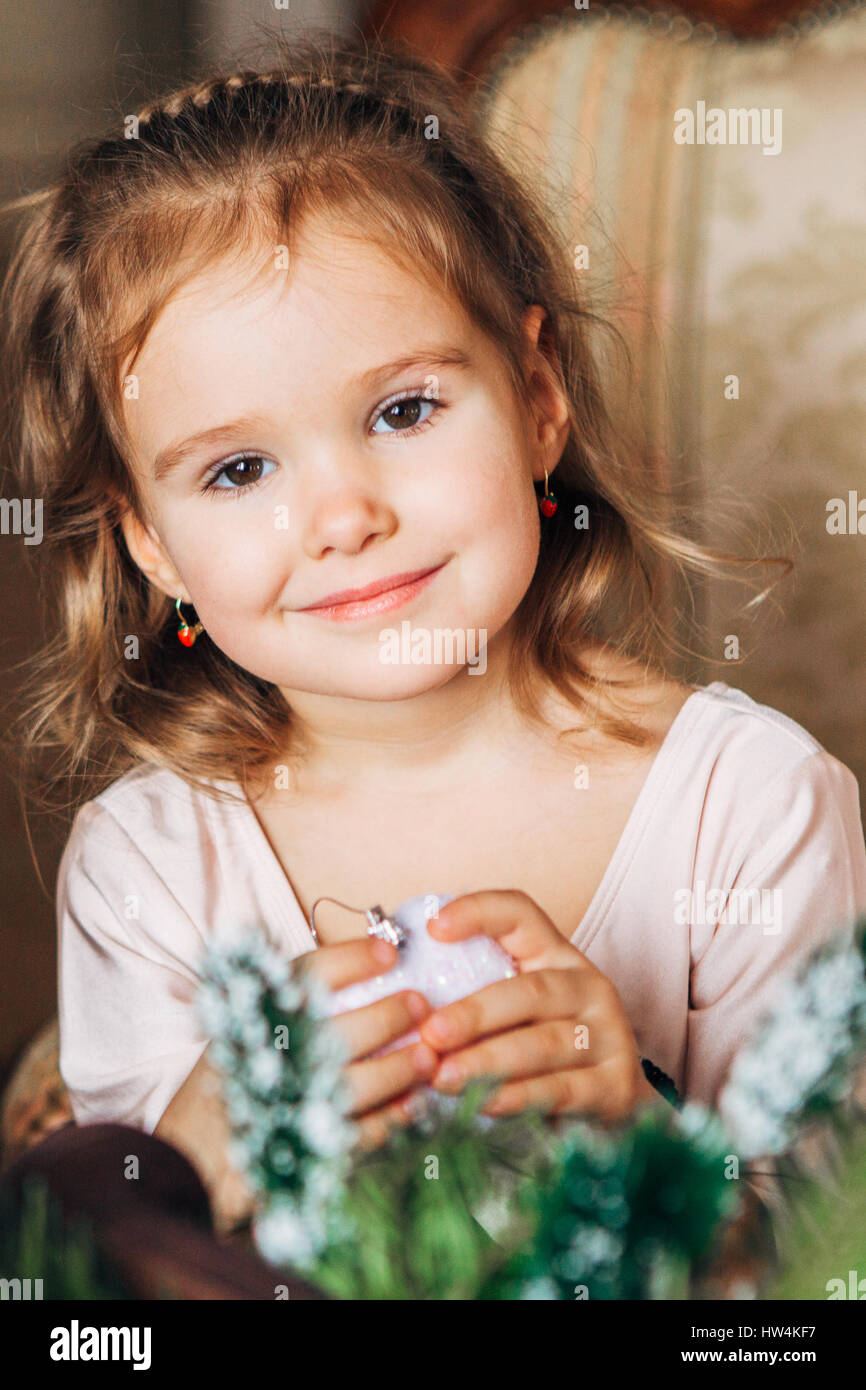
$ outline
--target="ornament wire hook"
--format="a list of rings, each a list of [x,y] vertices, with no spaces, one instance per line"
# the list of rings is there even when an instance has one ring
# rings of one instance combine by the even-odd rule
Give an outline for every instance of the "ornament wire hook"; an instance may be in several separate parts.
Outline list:
[[[400,949],[408,939],[406,929],[397,921],[388,917],[380,906],[376,905],[368,909],[353,907],[327,895],[323,895],[316,899],[310,910],[309,923],[310,929],[317,946],[321,943],[315,924],[315,909],[321,901],[330,901],[352,912],[364,914],[368,921],[367,934],[386,941]]]

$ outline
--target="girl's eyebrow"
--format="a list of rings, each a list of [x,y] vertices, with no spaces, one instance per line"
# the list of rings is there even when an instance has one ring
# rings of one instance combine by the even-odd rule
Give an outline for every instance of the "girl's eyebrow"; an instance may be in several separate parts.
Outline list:
[[[262,427],[264,422],[260,416],[238,417],[240,418],[226,424],[209,429],[167,446],[156,455],[153,472],[155,482],[162,482],[201,448],[216,447],[230,443],[244,434]]]
[[[472,365],[472,359],[463,349],[438,346],[432,346],[400,357],[366,372],[355,378],[354,384],[366,389],[375,385],[381,379],[417,367],[442,367],[453,366],[466,369]]]
[[[240,436],[262,428],[265,422],[261,417],[249,415],[172,443],[160,451],[155,458],[153,472],[155,482],[161,483],[202,448],[211,448],[229,444]],[[469,368],[473,361],[466,352],[457,348],[445,348],[436,346],[411,353],[369,370],[354,378],[353,384],[365,390],[371,389],[380,380],[417,367],[435,368],[450,367]]]

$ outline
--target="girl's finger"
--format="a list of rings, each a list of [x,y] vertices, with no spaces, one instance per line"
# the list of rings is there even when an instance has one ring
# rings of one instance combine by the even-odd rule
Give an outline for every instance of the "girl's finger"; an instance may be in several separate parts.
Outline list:
[[[322,1025],[331,1028],[344,1039],[348,1049],[348,1061],[354,1061],[366,1057],[388,1043],[417,1030],[418,1024],[430,1014],[431,1007],[423,995],[414,991],[405,990],[360,1008],[348,1011]]]
[[[410,1093],[407,1093],[396,1101],[372,1111],[354,1121],[359,1132],[357,1144],[360,1149],[366,1151],[378,1148],[385,1143],[392,1129],[408,1126],[412,1118]]]
[[[443,942],[460,940],[470,936],[483,933],[497,940],[524,969],[537,969],[545,967],[574,967],[587,959],[569,943],[549,917],[529,895],[519,890],[483,890],[463,895],[440,907],[438,913],[427,921],[428,930],[435,939]]]
[[[592,1066],[597,1060],[588,1051],[575,1050],[573,1029],[569,1020],[562,1019],[498,1034],[476,1046],[443,1056],[431,1082],[435,1089],[449,1094],[459,1092],[470,1080],[483,1076],[512,1079],[543,1076],[573,1067]]]
[[[380,1058],[367,1059],[347,1064],[342,1072],[349,1093],[347,1114],[351,1117],[360,1116],[387,1103],[431,1077],[438,1063],[438,1057],[434,1050],[420,1041],[394,1051]]]
[[[295,958],[293,965],[301,975],[308,972],[331,990],[338,990],[350,984],[378,975],[391,968],[397,962],[397,949],[389,943],[376,938],[364,937],[320,947]]]
[[[573,968],[537,970],[494,983],[436,1010],[419,1027],[420,1037],[442,1052],[451,1052],[483,1036],[542,1019],[569,1019],[576,1046],[586,1046],[594,1026],[599,1035],[606,1020],[608,1033],[611,1016],[619,1017],[613,987],[595,970],[579,971]]]
[[[542,1076],[511,1081],[503,1085],[483,1108],[485,1113],[498,1116],[515,1113],[531,1107],[553,1115],[591,1116],[608,1125],[618,1124],[630,1115],[639,1099],[637,1086],[628,1070],[622,1066],[612,1067],[602,1065],[564,1070]]]

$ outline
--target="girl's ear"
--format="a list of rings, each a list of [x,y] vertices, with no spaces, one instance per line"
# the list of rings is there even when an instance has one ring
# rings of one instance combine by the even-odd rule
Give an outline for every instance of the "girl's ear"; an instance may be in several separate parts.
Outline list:
[[[548,333],[544,331],[548,314],[541,305],[529,305],[524,312],[523,329],[527,344],[527,403],[532,411],[533,425],[531,441],[534,446],[533,477],[537,482],[543,479],[545,468],[550,475],[559,462],[571,429],[567,395],[560,365],[554,354]]]
[[[181,596],[184,603],[192,602],[172,563],[152,526],[143,523],[128,505],[123,513],[120,522],[127,548],[132,559],[153,584],[173,600]]]

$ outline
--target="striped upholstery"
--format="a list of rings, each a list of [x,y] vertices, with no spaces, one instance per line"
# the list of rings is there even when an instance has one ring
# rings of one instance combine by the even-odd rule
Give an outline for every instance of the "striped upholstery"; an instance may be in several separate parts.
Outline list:
[[[571,245],[589,247],[589,270],[580,272],[591,299],[624,330],[634,355],[633,380],[615,360],[603,361],[609,396],[627,437],[645,450],[648,464],[678,482],[684,499],[705,500],[713,522],[704,538],[722,547],[731,535],[720,508],[748,503],[739,531],[765,517],[779,528],[788,516],[796,531],[797,576],[779,588],[783,614],[771,609],[752,624],[722,606],[737,594],[711,581],[699,597],[708,627],[710,661],[691,672],[698,678],[727,680],[800,721],[855,771],[866,793],[866,535],[828,534],[827,502],[853,490],[866,499],[866,5],[859,3],[805,16],[770,40],[743,40],[683,18],[595,6],[560,13],[520,33],[502,51],[478,92],[477,121],[491,144],[545,202]],[[674,112],[704,107],[781,109],[781,151],[765,155],[759,144],[677,144]],[[745,660],[738,666],[725,659],[725,637],[736,634]],[[791,552],[790,533],[777,529],[771,549]],[[739,378],[739,399],[725,399],[725,377]]]

